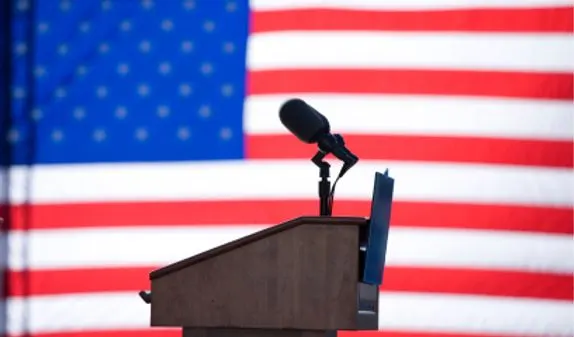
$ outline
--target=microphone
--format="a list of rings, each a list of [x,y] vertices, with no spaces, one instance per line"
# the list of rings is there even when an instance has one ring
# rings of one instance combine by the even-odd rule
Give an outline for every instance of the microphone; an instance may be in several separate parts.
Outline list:
[[[310,144],[314,143],[318,144],[319,150],[311,160],[320,170],[319,194],[320,202],[320,216],[331,216],[332,212],[333,202],[335,187],[339,179],[353,166],[357,163],[358,158],[346,148],[342,135],[331,134],[329,121],[320,113],[301,99],[294,98],[287,101],[282,105],[279,111],[280,120],[283,125],[302,142]],[[329,180],[330,172],[330,164],[324,160],[325,156],[331,153],[344,163],[332,187]]]
[[[320,150],[326,154],[331,153],[346,164],[342,171],[342,175],[355,164],[357,163],[358,158],[346,148],[342,136],[337,134],[333,135],[330,130],[330,125],[326,117],[320,113],[301,99],[290,99],[281,106],[279,113],[280,120],[285,127],[300,140],[308,144],[317,143]]]

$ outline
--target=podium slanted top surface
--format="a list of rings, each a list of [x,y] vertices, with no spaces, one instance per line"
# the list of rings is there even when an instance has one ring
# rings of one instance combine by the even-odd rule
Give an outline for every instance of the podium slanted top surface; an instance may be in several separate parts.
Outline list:
[[[339,225],[350,225],[359,226],[368,224],[368,219],[361,217],[335,217],[313,216],[306,216],[293,219],[280,224],[259,231],[247,236],[232,241],[191,257],[184,259],[151,272],[149,278],[152,280],[162,277],[213,257],[222,254],[264,238],[284,231],[302,225],[322,225],[326,224]]]

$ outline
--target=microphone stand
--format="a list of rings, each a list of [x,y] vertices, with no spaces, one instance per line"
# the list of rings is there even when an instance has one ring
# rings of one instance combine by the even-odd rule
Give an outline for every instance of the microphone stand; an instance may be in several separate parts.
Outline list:
[[[331,184],[329,180],[330,174],[330,164],[323,160],[326,156],[328,154],[320,150],[311,159],[314,164],[319,167],[320,171],[320,180],[318,186],[319,195],[320,199],[320,216],[332,216],[332,211],[330,207],[330,194]]]

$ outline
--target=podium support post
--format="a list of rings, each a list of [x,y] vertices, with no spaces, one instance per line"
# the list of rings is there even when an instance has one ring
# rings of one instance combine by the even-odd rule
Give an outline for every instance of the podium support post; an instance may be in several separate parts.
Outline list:
[[[185,328],[183,330],[183,337],[337,337],[337,331],[327,331],[305,330],[279,330],[271,329],[267,330],[263,329],[207,329]]]

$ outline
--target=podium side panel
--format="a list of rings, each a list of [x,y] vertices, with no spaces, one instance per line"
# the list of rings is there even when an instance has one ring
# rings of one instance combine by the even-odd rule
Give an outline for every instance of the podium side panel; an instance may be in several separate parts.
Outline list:
[[[152,326],[210,327],[326,330],[351,329],[356,328],[358,264],[358,225],[327,225],[302,225],[249,244],[152,281]]]

